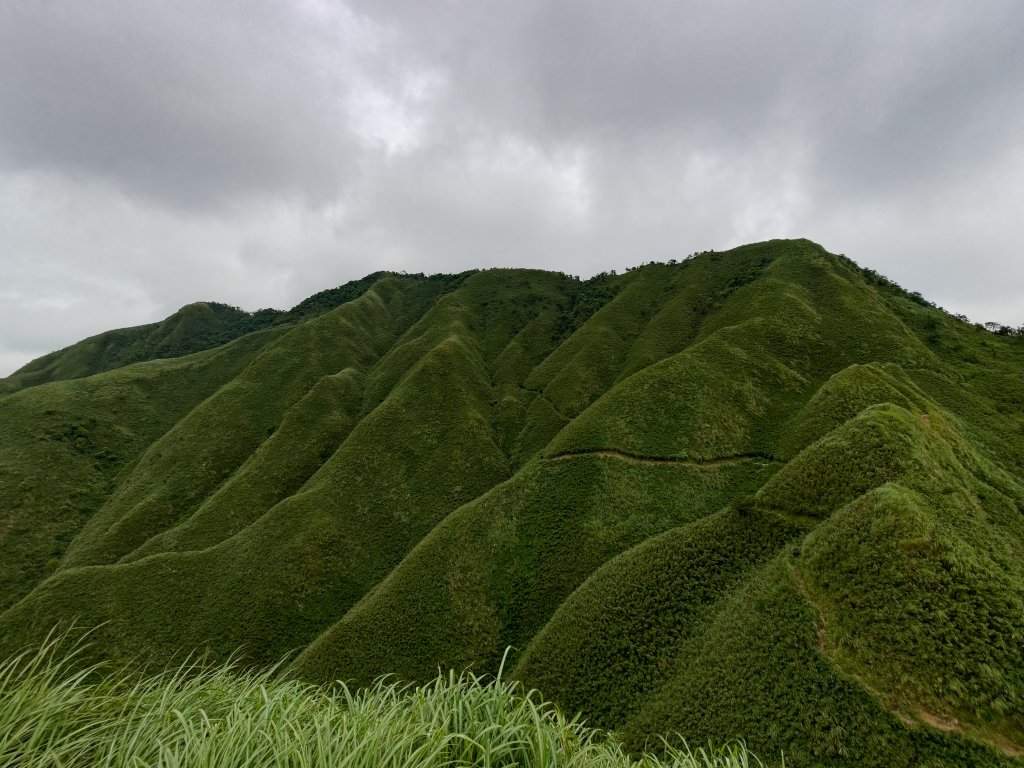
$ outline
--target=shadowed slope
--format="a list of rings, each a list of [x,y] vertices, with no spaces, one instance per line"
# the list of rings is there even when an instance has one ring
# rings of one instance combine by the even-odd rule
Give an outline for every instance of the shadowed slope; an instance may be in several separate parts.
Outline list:
[[[193,512],[209,494],[232,475],[261,443],[273,434],[287,410],[300,400],[318,380],[348,367],[367,368],[394,340],[404,295],[396,281],[387,278],[358,299],[291,330],[262,352],[239,377],[227,384],[147,450],[129,476],[123,478],[102,511],[94,517],[66,554],[63,567],[114,562]]]
[[[766,511],[728,509],[647,540],[603,565],[561,605],[549,623],[536,635],[517,666],[516,674],[529,686],[545,691],[572,711],[585,711],[594,725],[608,728],[621,726],[665,680],[683,640],[701,631],[720,601],[787,542],[801,536],[808,526],[775,517]]]
[[[297,492],[334,452],[352,430],[360,407],[363,375],[354,368],[346,368],[339,373],[322,377],[283,417],[281,423],[234,474],[225,482],[190,516],[180,524],[154,536],[121,560],[127,563],[158,552],[204,549],[228,538],[256,520],[275,504]]]
[[[69,543],[105,502],[115,486],[119,472],[127,472],[141,453],[192,409],[234,377],[265,346],[281,333],[277,329],[249,335],[224,347],[173,360],[151,362],[84,379],[41,386],[0,399],[0,610],[23,595],[57,567]]]
[[[506,646],[524,647],[560,604],[594,569],[624,549],[683,522],[704,516],[725,502],[733,492],[753,490],[771,469],[751,462],[708,469],[669,465],[653,468],[612,458],[583,456],[567,461],[539,461],[526,466],[515,478],[451,515],[385,581],[296,660],[292,673],[312,679],[349,679],[365,683],[388,671],[409,679],[423,679],[439,666],[459,668],[472,664],[479,670],[495,672]]]
[[[676,647],[677,662],[669,671],[670,682],[644,701],[641,711],[619,731],[631,747],[647,742],[652,733],[680,732],[695,740],[721,733],[744,733],[752,749],[755,742],[770,755],[785,754],[785,765],[874,766],[878,768],[928,766],[1009,766],[1017,764],[999,750],[985,747],[954,733],[942,732],[905,721],[820,653],[816,612],[788,573],[783,554],[745,580],[741,588],[725,596],[697,634]]]
[[[993,766],[1020,752],[1021,636],[1024,600],[1020,485],[976,456],[934,404],[916,413],[887,404],[872,406],[812,444],[767,481],[756,496],[738,500],[731,509],[643,543],[596,571],[560,608],[528,648],[515,673],[566,706],[591,714],[596,725],[620,729],[634,749],[642,746],[651,733],[682,732],[692,739],[744,737],[761,755],[786,751],[787,764],[909,765],[953,763]],[[803,410],[819,424],[823,419],[810,408]],[[926,509],[923,499],[943,499]]]

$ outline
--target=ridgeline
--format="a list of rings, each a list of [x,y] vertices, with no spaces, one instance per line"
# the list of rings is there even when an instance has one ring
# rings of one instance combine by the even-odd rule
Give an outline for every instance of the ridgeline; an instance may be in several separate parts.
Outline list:
[[[421,683],[448,669],[493,675],[511,646],[507,674],[639,752],[683,735],[692,745],[741,739],[768,764],[784,753],[786,766],[1020,765],[1024,739],[1024,340],[974,326],[807,240],[767,242],[581,281],[560,273],[499,269],[430,277],[381,273],[315,296],[289,312],[246,313],[218,304],[191,305],[161,324],[103,334],[40,359],[0,383],[0,655],[40,642],[56,626],[92,627],[90,653],[107,661],[167,663],[197,650],[216,663],[233,655],[259,669],[292,654],[285,678],[364,685],[385,674]]]

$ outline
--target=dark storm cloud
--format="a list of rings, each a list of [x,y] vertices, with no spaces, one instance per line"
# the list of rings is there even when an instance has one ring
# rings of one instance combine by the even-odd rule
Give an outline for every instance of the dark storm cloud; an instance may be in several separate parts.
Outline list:
[[[1019,212],[1024,206],[1024,10],[1017,2],[774,3],[728,0],[415,2],[411,0],[270,2],[14,1],[0,7],[0,260],[7,278],[0,327],[1,365],[113,325],[155,319],[187,301],[213,297],[251,307],[290,303],[320,288],[381,268],[446,271],[493,264],[544,266],[581,274],[769,237],[809,236],[974,319],[1024,323],[1024,263]],[[34,334],[16,331],[23,318],[36,318]]]

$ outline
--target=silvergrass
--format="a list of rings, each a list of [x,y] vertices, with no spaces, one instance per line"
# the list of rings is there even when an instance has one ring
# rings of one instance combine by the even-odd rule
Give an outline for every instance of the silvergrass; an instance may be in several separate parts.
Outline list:
[[[209,669],[190,662],[160,673],[137,676],[96,667],[76,668],[77,649],[63,653],[59,639],[49,638],[39,651],[0,662],[0,766],[15,768],[232,768],[245,767],[335,768],[439,768],[443,766],[609,768],[741,768],[760,764],[738,743],[716,750],[675,748],[664,742],[662,756],[629,757],[611,735],[587,728],[578,718],[567,718],[538,695],[500,677],[490,682],[471,673],[440,675],[428,685],[410,686],[382,679],[369,688],[354,690],[340,683],[328,689],[296,681],[275,679],[275,670],[251,673],[229,664]]]

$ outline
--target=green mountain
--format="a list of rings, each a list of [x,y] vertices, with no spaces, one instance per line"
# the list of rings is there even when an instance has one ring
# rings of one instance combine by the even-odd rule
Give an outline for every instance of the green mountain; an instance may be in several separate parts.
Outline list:
[[[222,345],[241,336],[268,326],[280,313],[271,309],[251,314],[225,304],[200,302],[185,306],[161,322],[104,332],[32,361],[5,379],[0,379],[0,395],[53,381],[80,378],[143,361],[164,358],[178,357]]]
[[[104,332],[32,361],[8,377],[0,380],[0,395],[52,381],[80,378],[149,360],[178,357],[220,346],[249,333],[272,326],[294,323],[313,317],[359,296],[379,277],[378,273],[334,289],[322,291],[305,300],[288,312],[271,309],[262,309],[251,313],[232,306],[215,302],[198,302],[185,306],[161,322]]]
[[[493,270],[430,278],[382,273],[318,296],[243,336],[186,356],[121,365],[117,356],[9,386],[0,400],[0,651],[10,653],[40,639],[57,624],[93,627],[91,651],[107,659],[166,662],[196,649],[219,661],[241,648],[245,662],[262,666],[293,653],[286,675],[312,681],[432,680],[440,667],[495,673],[508,646],[515,677],[594,726],[614,730],[634,751],[680,733],[693,744],[739,738],[769,763],[784,752],[786,766],[1020,765],[1024,744],[1024,342],[962,322],[845,258],[802,240],[769,242],[584,280],[541,271]],[[159,358],[158,348],[139,343],[132,359]]]

